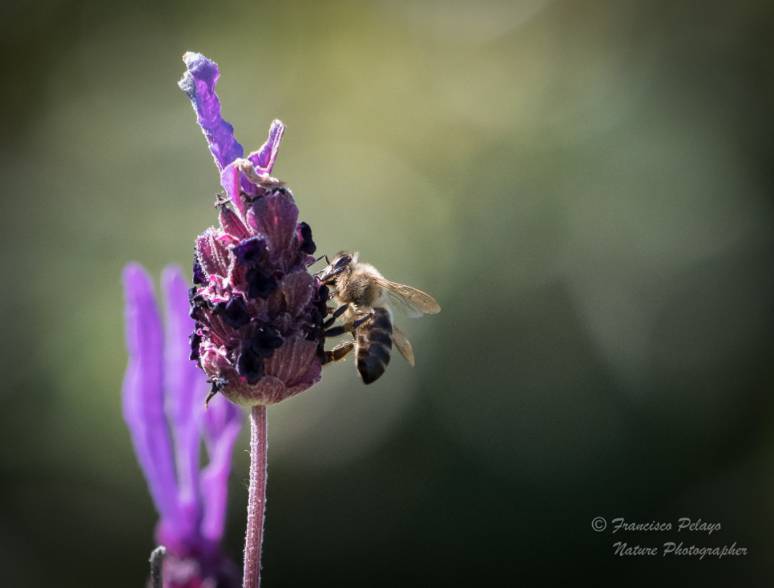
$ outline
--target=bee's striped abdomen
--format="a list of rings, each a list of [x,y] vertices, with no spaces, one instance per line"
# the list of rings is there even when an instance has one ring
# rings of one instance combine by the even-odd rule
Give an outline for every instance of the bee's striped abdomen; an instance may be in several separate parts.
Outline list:
[[[390,360],[390,353],[392,346],[392,324],[389,312],[383,308],[374,308],[372,317],[357,329],[356,337],[357,341],[357,369],[364,383],[369,384],[379,378],[384,372]]]

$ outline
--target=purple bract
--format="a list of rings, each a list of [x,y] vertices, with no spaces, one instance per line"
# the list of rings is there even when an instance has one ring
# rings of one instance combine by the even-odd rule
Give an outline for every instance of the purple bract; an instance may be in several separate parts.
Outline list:
[[[308,270],[314,259],[315,246],[309,225],[298,220],[299,213],[291,191],[281,182],[270,176],[285,126],[277,119],[272,123],[267,140],[261,148],[244,158],[242,146],[234,138],[233,127],[222,118],[219,100],[215,92],[219,72],[216,63],[197,53],[186,53],[183,57],[187,70],[178,85],[189,97],[218,169],[225,194],[218,202],[219,226],[209,228],[195,240],[194,285],[190,292],[191,317],[197,322],[191,340],[191,356],[207,374],[212,393],[220,392],[232,401],[247,406],[273,404],[310,387],[320,379],[323,338],[322,322],[327,310],[328,291]]]
[[[123,386],[123,410],[138,459],[144,473],[160,519],[156,529],[156,540],[167,547],[167,556],[164,561],[164,587],[169,588],[192,588],[198,586],[239,586],[239,574],[233,563],[222,555],[220,545],[224,531],[228,485],[233,447],[241,426],[241,412],[223,399],[215,399],[205,411],[206,379],[189,360],[188,336],[194,324],[188,315],[187,286],[180,269],[172,267],[165,269],[162,278],[165,305],[166,329],[162,324],[150,277],[139,264],[130,264],[124,269],[123,276],[126,304],[126,335],[129,359]],[[203,439],[210,461],[200,470],[200,446]]]

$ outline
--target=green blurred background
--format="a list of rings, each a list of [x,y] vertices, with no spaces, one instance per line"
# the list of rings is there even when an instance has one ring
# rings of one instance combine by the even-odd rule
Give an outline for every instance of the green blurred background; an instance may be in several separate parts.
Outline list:
[[[445,307],[441,315],[401,324],[414,341],[418,363],[413,370],[397,359],[384,378],[368,389],[359,383],[351,362],[327,369],[321,385],[270,410],[269,510],[264,562],[265,586],[487,586],[564,584],[593,577],[595,585],[771,586],[774,581],[774,337],[773,63],[774,11],[768,2],[575,1],[565,0],[293,3],[44,1],[7,3],[0,9],[2,141],[2,390],[0,462],[0,566],[3,586],[143,586],[155,515],[121,417],[120,386],[126,361],[120,271],[127,261],[136,259],[156,274],[169,262],[189,268],[193,236],[213,223],[217,175],[187,99],[177,88],[185,49],[201,51],[220,63],[223,111],[247,149],[259,146],[273,117],[289,126],[275,174],[289,183],[323,253],[355,247],[389,277],[431,291]],[[617,539],[646,545],[681,539],[699,544],[748,546],[749,556],[720,561],[617,559],[610,545]],[[691,517],[723,523],[723,531],[710,537],[594,534],[589,523],[595,515],[645,521]],[[232,486],[227,547],[238,562],[244,523],[247,468],[245,436],[239,441]]]

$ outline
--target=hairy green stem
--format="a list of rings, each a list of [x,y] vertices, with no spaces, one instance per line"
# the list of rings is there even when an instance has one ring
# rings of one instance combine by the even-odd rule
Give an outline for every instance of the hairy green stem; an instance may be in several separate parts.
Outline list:
[[[261,404],[252,408],[251,413],[250,462],[248,501],[244,559],[243,588],[260,588],[260,572],[265,513],[267,472],[267,420],[266,407]]]

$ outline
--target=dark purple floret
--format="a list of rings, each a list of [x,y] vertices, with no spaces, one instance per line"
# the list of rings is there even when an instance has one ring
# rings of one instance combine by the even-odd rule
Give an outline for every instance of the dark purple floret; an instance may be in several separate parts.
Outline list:
[[[199,357],[199,347],[202,341],[201,336],[196,330],[189,337],[189,342],[190,348],[189,359],[193,361],[198,361]]]
[[[255,236],[243,240],[232,249],[236,258],[240,263],[251,264],[265,262],[267,249],[265,239]]]
[[[239,375],[245,378],[248,384],[253,385],[257,384],[263,375],[264,371],[262,358],[251,349],[251,346],[243,349],[239,355],[237,362],[237,371]]]
[[[316,245],[313,240],[311,227],[306,222],[301,222],[298,227],[299,239],[301,242],[300,248],[302,252],[310,255],[315,253],[316,249]]]
[[[209,309],[211,305],[199,291],[198,287],[193,287],[188,290],[189,311],[189,315],[191,319],[198,321],[202,319],[205,311]]]
[[[194,252],[193,265],[193,283],[200,286],[206,284],[206,277],[199,261],[195,253]]]
[[[277,288],[277,281],[272,274],[262,267],[252,267],[247,270],[246,277],[248,287],[247,294],[250,299],[260,298],[265,299]]]
[[[275,350],[282,346],[283,342],[283,338],[279,331],[274,327],[270,325],[264,325],[257,328],[255,333],[252,338],[250,347],[258,356],[267,358],[271,356]]]
[[[244,298],[240,295],[236,295],[230,299],[227,303],[219,303],[216,307],[216,312],[221,315],[225,323],[229,326],[235,329],[239,329],[250,322],[250,316]]]

